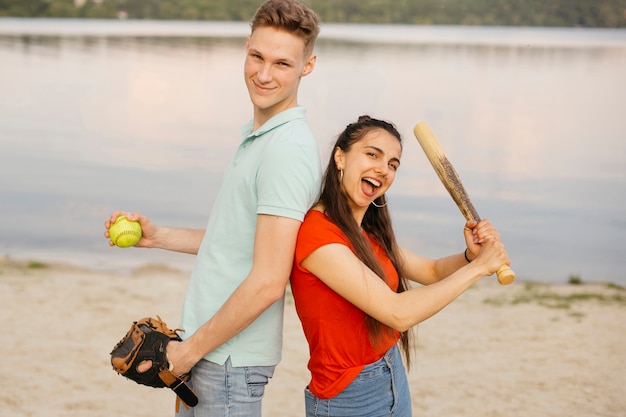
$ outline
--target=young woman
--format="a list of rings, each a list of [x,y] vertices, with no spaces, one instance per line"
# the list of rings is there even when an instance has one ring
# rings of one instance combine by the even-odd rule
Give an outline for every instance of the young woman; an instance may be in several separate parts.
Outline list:
[[[466,222],[464,230],[467,251],[434,260],[413,253],[397,245],[392,227],[385,194],[393,182],[400,163],[402,147],[400,134],[392,124],[363,115],[339,135],[325,173],[320,201],[307,213],[298,235],[291,285],[297,311],[309,344],[311,381],[305,392],[306,416],[411,416],[411,403],[405,369],[397,346],[399,341],[406,358],[410,363],[409,329],[438,312],[482,277],[491,275],[510,261],[495,229],[488,220]],[[422,285],[410,288],[409,280]]]

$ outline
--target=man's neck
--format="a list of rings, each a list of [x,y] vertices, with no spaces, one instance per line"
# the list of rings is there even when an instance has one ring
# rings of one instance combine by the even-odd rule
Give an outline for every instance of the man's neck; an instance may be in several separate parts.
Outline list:
[[[289,105],[283,108],[259,109],[255,107],[254,111],[253,126],[253,131],[255,131],[273,117],[287,110],[298,106],[297,102],[294,102]]]

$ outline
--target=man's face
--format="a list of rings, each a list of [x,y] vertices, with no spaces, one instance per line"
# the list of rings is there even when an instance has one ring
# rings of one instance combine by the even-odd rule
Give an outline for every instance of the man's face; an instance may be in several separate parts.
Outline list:
[[[304,57],[304,40],[286,31],[270,27],[259,27],[249,36],[246,48],[246,57],[244,69],[244,75],[247,87],[255,112],[255,129],[282,111],[297,105],[297,96],[300,78],[313,70],[315,59],[314,55]]]

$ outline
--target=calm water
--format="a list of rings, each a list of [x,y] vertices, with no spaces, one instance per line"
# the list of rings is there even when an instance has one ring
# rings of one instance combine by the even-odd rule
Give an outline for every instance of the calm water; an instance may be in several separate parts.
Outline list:
[[[463,250],[462,218],[442,187],[411,133],[415,123],[428,122],[459,172],[481,216],[489,218],[501,229],[519,279],[563,283],[573,274],[587,281],[610,281],[626,285],[626,128],[626,30],[615,30],[357,26],[326,25],[319,43],[316,71],[303,80],[300,97],[326,160],[331,139],[349,122],[365,113],[394,121],[405,137],[402,167],[389,199],[401,243],[430,257]],[[0,19],[0,255],[67,261],[91,267],[121,270],[148,262],[164,262],[190,269],[194,258],[157,251],[110,249],[102,236],[104,219],[115,209],[143,211],[159,223],[189,227],[203,227],[226,164],[238,143],[240,126],[250,118],[251,109],[242,80],[245,23],[62,21]]]

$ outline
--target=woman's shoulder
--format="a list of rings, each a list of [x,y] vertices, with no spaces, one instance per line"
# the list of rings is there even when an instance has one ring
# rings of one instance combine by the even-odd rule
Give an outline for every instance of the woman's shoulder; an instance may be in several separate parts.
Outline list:
[[[302,234],[320,236],[329,234],[343,236],[340,228],[327,217],[322,206],[318,204],[309,210],[305,216],[300,232]]]
[[[311,224],[313,223],[317,225],[326,224],[332,224],[332,223],[325,214],[322,207],[320,205],[316,205],[307,212],[303,221],[303,225]]]
[[[313,208],[308,211],[298,233],[296,248],[296,260],[298,263],[320,247],[330,244],[336,243],[348,245],[347,239],[338,226],[337,226],[325,215],[323,211]]]

